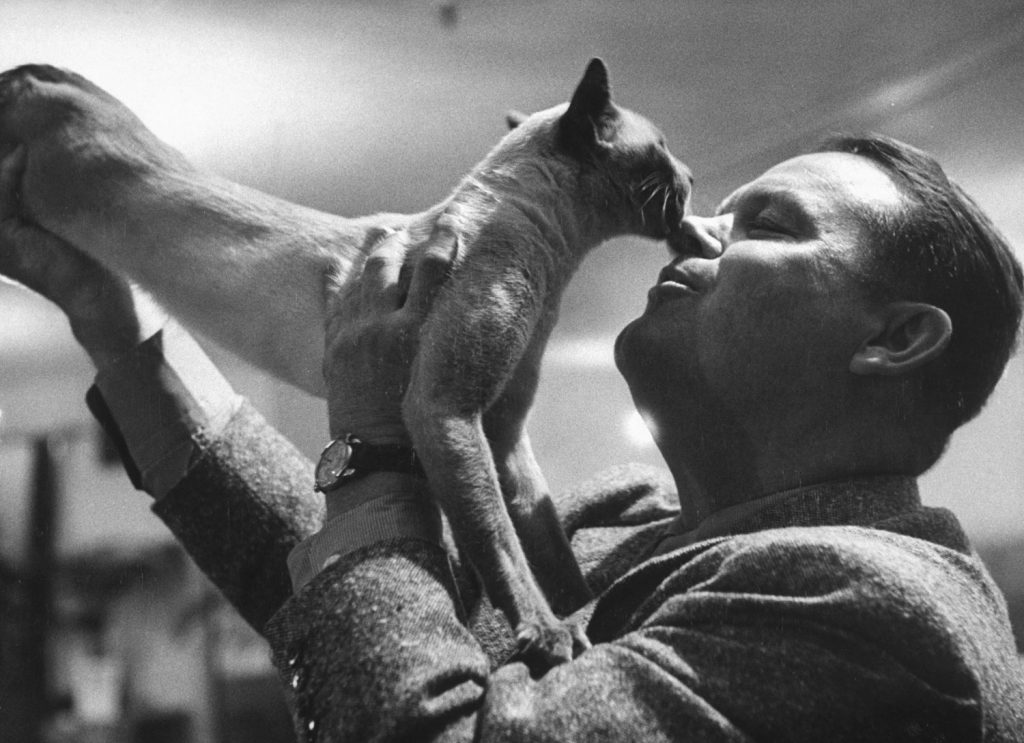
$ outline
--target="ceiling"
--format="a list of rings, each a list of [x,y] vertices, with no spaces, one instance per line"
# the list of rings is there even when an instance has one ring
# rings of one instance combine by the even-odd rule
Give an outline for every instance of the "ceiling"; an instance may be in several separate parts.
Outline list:
[[[836,130],[879,130],[935,152],[1017,245],[1024,245],[1024,124],[1024,4],[1016,0],[938,0],[927,2],[785,0],[479,1],[281,2],[170,0],[99,3],[82,0],[5,0],[0,40],[0,68],[34,60],[55,63],[81,72],[126,101],[152,128],[198,163],[234,179],[304,204],[342,214],[417,210],[439,199],[502,134],[506,109],[535,110],[567,99],[590,56],[602,56],[610,66],[616,100],[654,120],[697,176],[696,210],[707,209],[745,180]],[[666,253],[655,244],[623,239],[601,249],[587,262],[567,294],[536,417],[545,446],[556,449],[575,436],[586,415],[599,411],[615,423],[586,418],[587,432],[602,430],[583,455],[550,456],[548,466],[557,485],[566,484],[605,460],[656,456],[621,443],[618,421],[629,402],[608,362],[611,337],[636,312]],[[1017,444],[1024,417],[1024,372],[1016,364],[1008,377],[998,410],[965,445],[953,470],[936,481],[940,501],[956,501],[953,489],[976,484],[971,465],[983,456],[985,469],[1001,471],[986,488],[999,491],[987,514],[1013,507],[1024,488],[1024,467]],[[81,361],[60,320],[22,292],[0,284],[0,360],[8,381],[82,372]],[[276,404],[283,426],[298,425],[289,405]],[[578,395],[582,374],[588,374],[589,406]],[[2,386],[0,407],[18,408]]]
[[[103,3],[68,0],[6,0],[0,40],[0,68],[26,61],[47,61],[77,69],[126,101],[149,125],[194,160],[222,174],[310,206],[351,215],[381,210],[412,211],[437,201],[502,134],[504,110],[543,108],[568,98],[588,58],[602,55],[610,65],[616,99],[653,119],[697,176],[696,208],[705,209],[764,167],[811,145],[829,131],[873,129],[892,134],[935,152],[968,187],[972,187],[1008,234],[1024,234],[1024,223],[1011,185],[1020,184],[1024,96],[1024,5],[1017,0],[918,2],[780,0],[586,2],[481,0],[455,3],[457,24],[443,25],[437,2],[197,2]],[[620,248],[600,257],[601,267],[586,271],[566,313],[576,332],[606,334],[618,329],[664,254]]]

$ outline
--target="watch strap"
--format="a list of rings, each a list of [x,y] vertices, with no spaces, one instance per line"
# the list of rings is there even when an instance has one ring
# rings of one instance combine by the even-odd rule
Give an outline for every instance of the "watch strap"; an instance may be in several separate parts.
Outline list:
[[[363,474],[380,471],[388,471],[412,474],[423,474],[422,468],[414,450],[410,447],[399,445],[377,445],[367,444],[356,439],[350,439],[349,443],[352,448],[352,455],[349,461],[349,468],[355,471],[355,474]]]
[[[393,444],[368,444],[350,433],[334,439],[324,448],[316,468],[314,489],[321,492],[329,492],[341,487],[344,483],[373,472],[385,471],[420,475],[424,474],[418,459],[411,447]]]

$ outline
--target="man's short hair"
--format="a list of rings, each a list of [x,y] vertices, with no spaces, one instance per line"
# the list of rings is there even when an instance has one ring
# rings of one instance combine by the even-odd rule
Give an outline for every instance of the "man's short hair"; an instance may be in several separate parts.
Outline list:
[[[867,271],[871,289],[887,300],[921,301],[942,308],[950,317],[953,329],[950,344],[942,355],[922,369],[917,381],[925,415],[945,429],[943,438],[979,412],[999,379],[1016,343],[1021,320],[1024,285],[1021,267],[1008,243],[971,198],[947,176],[937,161],[925,152],[889,137],[870,135],[836,135],[825,142],[819,151],[852,153],[867,158],[888,172],[905,198],[901,209],[866,215],[872,238]]]

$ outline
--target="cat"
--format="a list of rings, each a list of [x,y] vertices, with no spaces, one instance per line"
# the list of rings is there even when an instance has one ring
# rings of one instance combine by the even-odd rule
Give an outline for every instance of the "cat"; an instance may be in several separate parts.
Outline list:
[[[28,150],[20,187],[24,216],[142,284],[179,318],[258,366],[314,394],[324,395],[322,370],[324,305],[328,274],[350,284],[357,281],[366,252],[384,233],[406,229],[412,245],[422,244],[439,225],[458,236],[458,257],[424,324],[403,411],[415,449],[459,546],[477,571],[491,601],[508,616],[521,657],[543,666],[565,662],[587,643],[581,629],[557,619],[582,605],[590,594],[558,521],[524,426],[536,390],[541,356],[556,319],[561,292],[588,251],[610,238],[624,233],[664,239],[678,229],[686,212],[692,178],[685,166],[670,153],[660,132],[643,117],[612,102],[606,65],[594,58],[568,103],[529,116],[509,115],[510,131],[442,203],[418,215],[378,214],[349,220],[300,207],[199,171],[152,134],[123,104],[80,76],[47,66],[25,66],[0,74],[0,156],[21,145]]]

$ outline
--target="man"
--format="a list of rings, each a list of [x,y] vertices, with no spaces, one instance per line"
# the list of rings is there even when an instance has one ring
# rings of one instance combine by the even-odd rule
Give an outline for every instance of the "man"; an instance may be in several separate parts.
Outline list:
[[[621,474],[566,501],[567,526],[598,600],[582,610],[593,647],[571,662],[534,677],[522,663],[493,664],[460,617],[466,597],[456,590],[435,520],[423,518],[425,485],[412,473],[372,472],[327,493],[327,524],[293,553],[297,590],[264,626],[304,735],[313,740],[823,740],[1007,741],[1024,739],[1024,688],[1003,601],[950,512],[921,507],[914,479],[938,458],[952,430],[979,412],[1013,348],[1021,313],[1022,272],[1003,240],[930,158],[897,142],[873,138],[836,142],[829,150],[785,161],[737,191],[708,219],[690,217],[673,244],[680,254],[660,275],[644,313],[619,335],[615,357],[638,406],[648,415],[679,494],[679,514],[666,521],[655,484]],[[402,251],[389,243],[348,313],[357,321],[328,328],[331,435],[356,434],[372,445],[406,441],[393,390],[406,382],[409,338],[425,312],[446,252],[418,270],[406,300],[395,290]],[[240,530],[217,510],[211,481],[237,488],[237,475],[255,467],[229,445],[230,422],[163,498],[165,516],[200,556],[217,550],[203,544]],[[218,525],[201,535],[184,493],[205,491]],[[214,577],[226,586],[268,569],[253,556]],[[258,483],[244,498],[279,522],[262,533],[283,529],[289,504],[265,505]],[[592,525],[620,529],[602,550]],[[619,558],[625,557],[635,564],[623,577]]]

